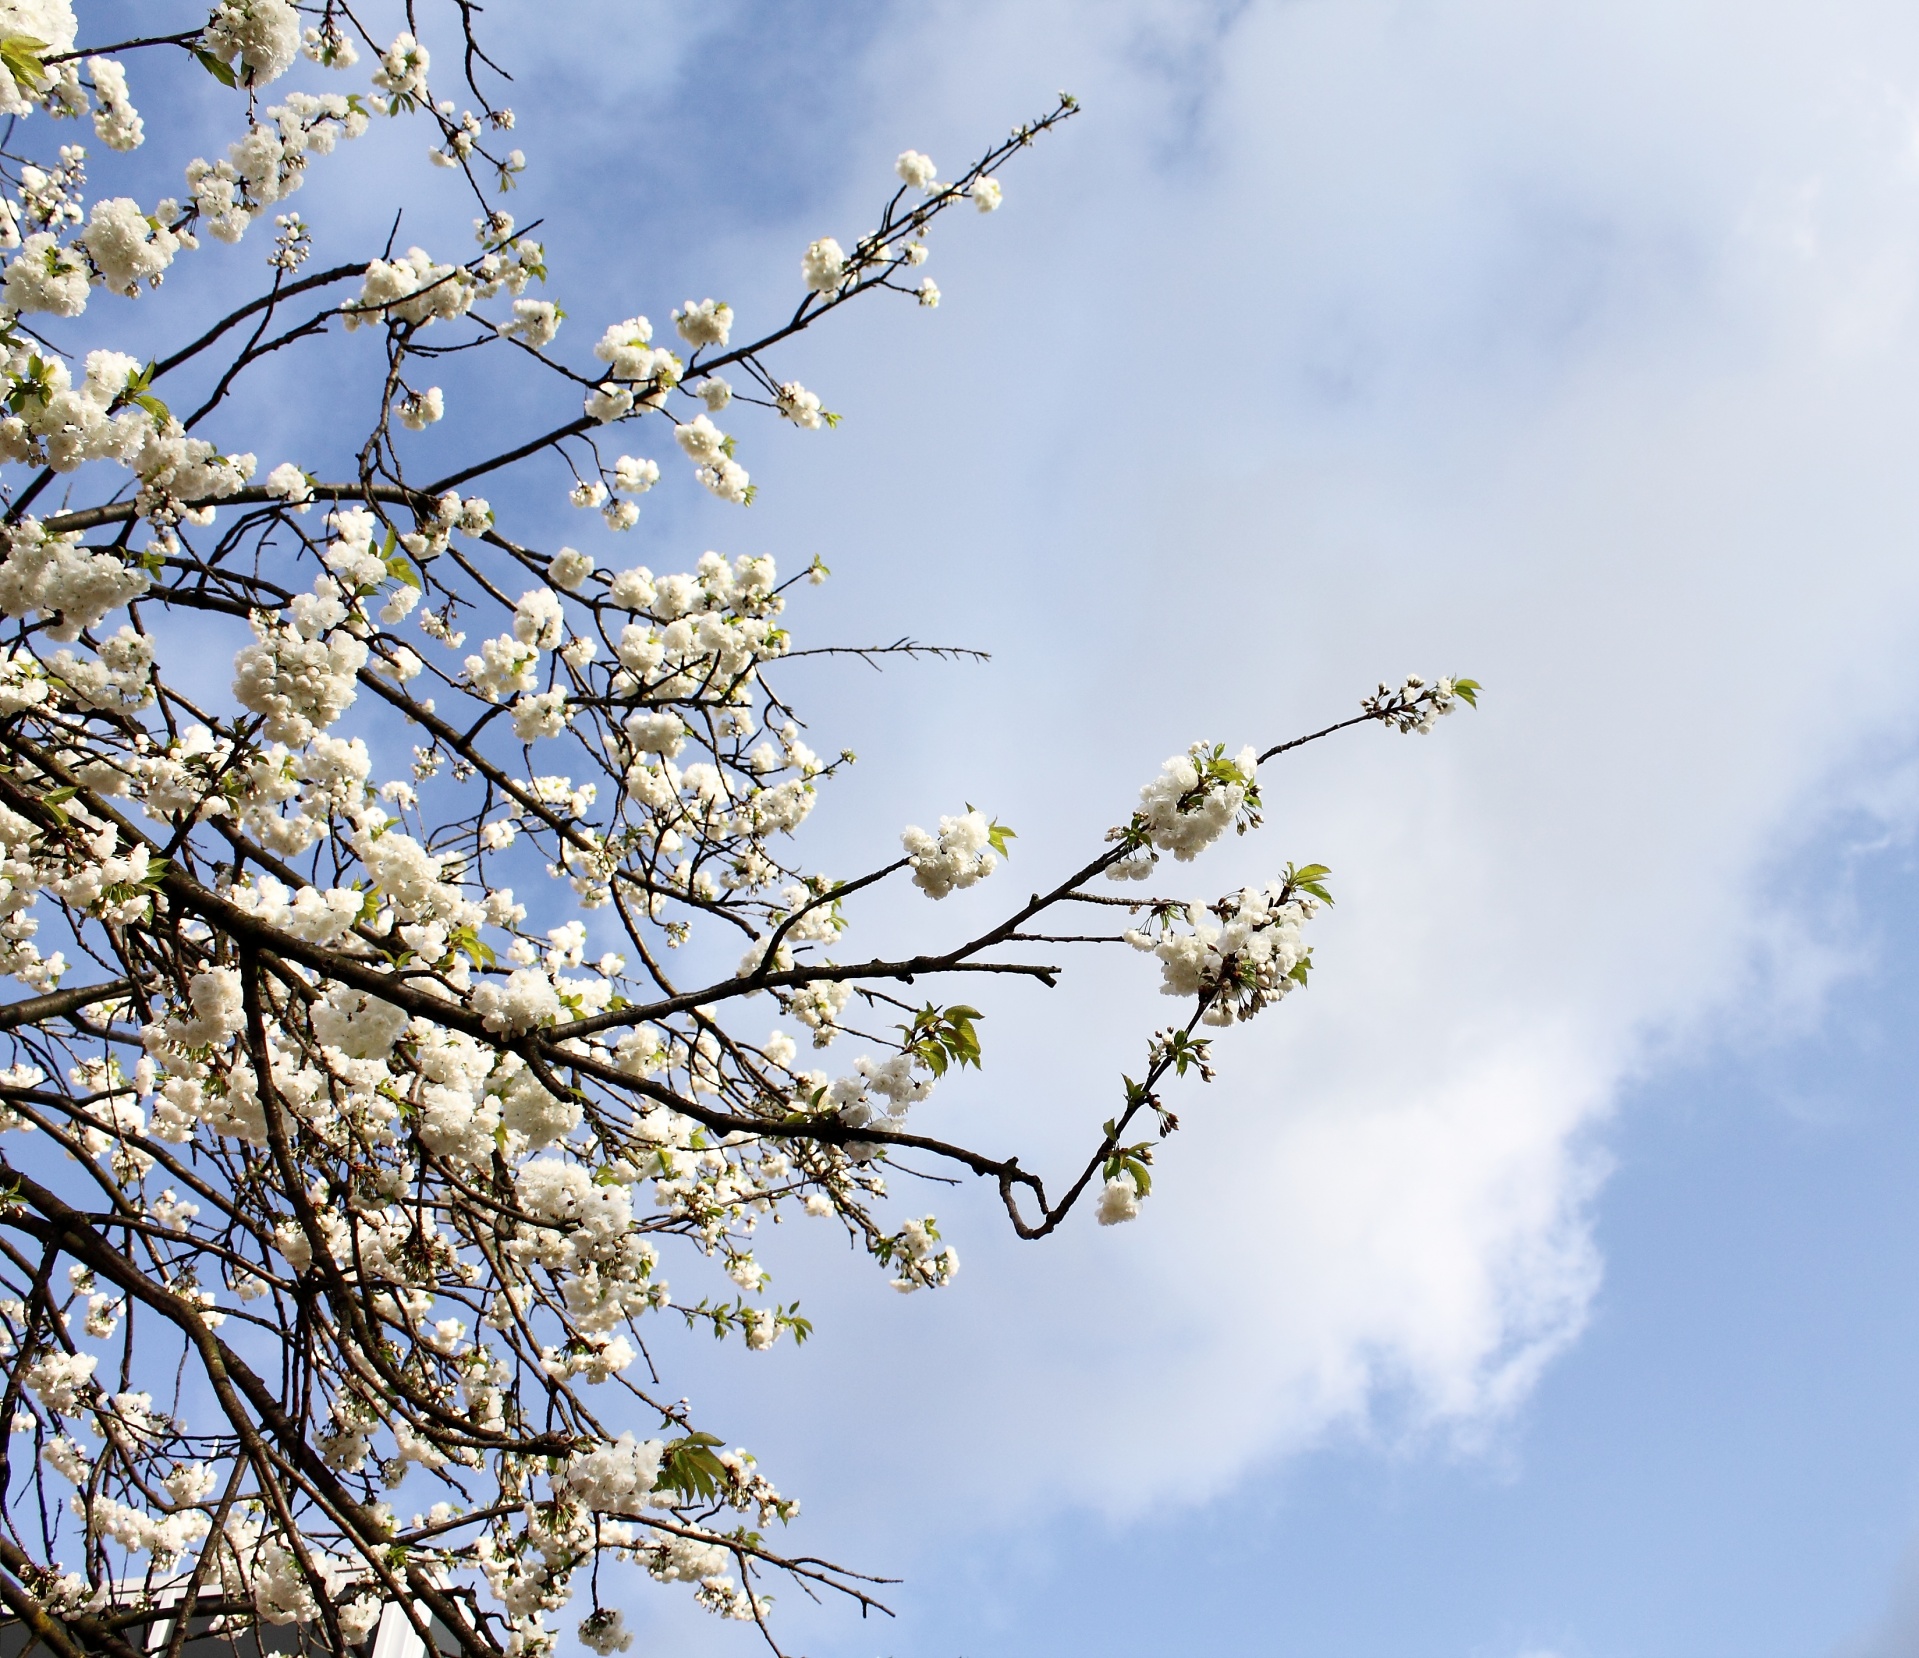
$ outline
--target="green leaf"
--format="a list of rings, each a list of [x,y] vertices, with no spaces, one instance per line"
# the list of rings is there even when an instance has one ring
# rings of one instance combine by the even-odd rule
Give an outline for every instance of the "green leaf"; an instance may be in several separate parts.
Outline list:
[[[952,1065],[981,1067],[981,1048],[975,1022],[985,1016],[977,1009],[964,1005],[941,1009],[929,1003],[917,1013],[911,1026],[898,1026],[905,1036],[903,1050],[912,1055],[936,1077],[942,1077]]]
[[[50,78],[41,58],[49,48],[49,43],[23,34],[0,39],[0,62],[19,87],[34,89],[44,86]]]
[[[1234,760],[1225,757],[1223,745],[1216,745],[1212,754],[1206,761],[1203,769],[1206,776],[1229,784],[1236,783],[1244,784],[1249,781]]]
[[[1477,707],[1477,694],[1482,687],[1480,683],[1470,678],[1457,678],[1452,681],[1454,694],[1470,706]]]
[[[1102,1179],[1111,1180],[1124,1175],[1130,1178],[1141,1196],[1148,1195],[1151,1187],[1151,1176],[1149,1168],[1152,1152],[1151,1143],[1142,1143],[1134,1146],[1119,1148],[1105,1161],[1102,1171]]]
[[[728,1478],[727,1470],[711,1449],[724,1443],[718,1437],[704,1433],[694,1433],[669,1443],[664,1447],[657,1487],[679,1493],[690,1500],[715,1497]]]
[[[410,586],[416,590],[423,591],[423,577],[404,552],[389,552],[383,561],[389,574],[404,584]]]
[[[238,88],[238,80],[232,68],[211,53],[202,49],[196,49],[193,55],[206,72],[226,87]]]
[[[45,406],[53,393],[51,364],[35,353],[30,357],[26,372],[9,377],[6,405],[9,411],[16,414],[24,413],[30,406]]]
[[[451,949],[461,952],[475,965],[492,966],[496,959],[494,950],[481,939],[472,925],[463,925],[453,931],[448,940]]]
[[[1330,906],[1335,903],[1323,881],[1330,873],[1329,867],[1315,863],[1300,867],[1288,866],[1284,875],[1285,882],[1290,887],[1307,893]]]

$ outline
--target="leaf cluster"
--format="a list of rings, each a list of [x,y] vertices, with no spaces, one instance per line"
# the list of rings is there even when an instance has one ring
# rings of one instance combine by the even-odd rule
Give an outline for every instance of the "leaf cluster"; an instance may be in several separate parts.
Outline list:
[[[984,1017],[976,1008],[962,1004],[943,1009],[930,1003],[916,1013],[912,1024],[896,1027],[904,1033],[903,1051],[911,1055],[936,1077],[944,1076],[949,1067],[970,1065],[981,1069],[981,1049],[975,1022]]]

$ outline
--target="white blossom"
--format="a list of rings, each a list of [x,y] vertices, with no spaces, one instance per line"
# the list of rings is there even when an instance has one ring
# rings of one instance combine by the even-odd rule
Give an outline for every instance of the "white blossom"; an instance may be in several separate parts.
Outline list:
[[[601,1658],[610,1658],[611,1654],[628,1651],[632,1644],[632,1634],[625,1629],[622,1613],[617,1609],[602,1609],[583,1619],[578,1628],[578,1634],[582,1644]]]
[[[1136,1219],[1139,1213],[1140,1193],[1130,1174],[1123,1172],[1106,1181],[1101,1191],[1096,1211],[1096,1219],[1101,1226],[1109,1226]]]
[[[675,437],[684,453],[697,464],[707,465],[723,457],[726,436],[715,427],[707,416],[702,414],[689,423],[676,426]]]
[[[844,251],[835,239],[823,238],[810,243],[802,260],[802,274],[807,288],[818,293],[832,293],[839,287],[845,275],[846,261]]]
[[[98,1358],[90,1353],[48,1353],[28,1367],[23,1375],[24,1385],[37,1397],[43,1408],[56,1415],[72,1414],[81,1406],[98,1363]]]
[[[84,259],[47,232],[37,232],[25,238],[16,257],[8,263],[1,281],[5,306],[20,314],[47,313],[62,317],[78,317],[86,308],[91,272]]]
[[[684,340],[697,349],[709,345],[723,346],[728,343],[733,317],[732,307],[709,298],[699,302],[687,301],[684,306],[673,313],[676,330]]]
[[[542,349],[555,338],[563,318],[560,308],[554,302],[520,298],[513,304],[513,321],[502,330],[507,336],[519,339],[535,350]]]
[[[530,969],[522,969],[512,973],[503,986],[488,981],[474,992],[473,1006],[489,1030],[510,1034],[517,1034],[556,1021],[563,1010],[551,980],[546,974]]]
[[[899,177],[908,185],[930,192],[936,187],[937,169],[931,158],[923,153],[910,149],[901,153],[896,162],[895,169]]]
[[[591,556],[569,547],[562,547],[548,563],[548,578],[557,588],[576,593],[593,572],[594,566]]]
[[[93,121],[96,134],[109,149],[124,152],[138,148],[144,138],[144,123],[130,100],[125,68],[115,60],[95,56],[87,58],[87,69],[94,83],[95,103]]]
[[[901,835],[916,886],[936,900],[955,890],[968,888],[992,874],[999,861],[991,846],[992,826],[980,811],[970,810],[960,817],[942,816],[936,836],[916,826],[909,826]]]
[[[238,60],[235,69],[242,82],[250,86],[264,85],[278,78],[290,67],[301,47],[299,16],[287,0],[222,0],[215,10],[202,37],[203,48],[212,56],[223,61]]]
[[[516,639],[536,650],[548,650],[556,647],[563,636],[565,628],[565,614],[559,598],[550,588],[530,589],[522,595],[514,612],[513,631]]]
[[[427,77],[431,60],[427,49],[409,32],[402,32],[381,56],[380,67],[372,77],[374,85],[389,94],[389,108],[397,108],[408,102],[424,101],[428,97]]]
[[[826,420],[819,397],[795,381],[780,385],[776,398],[777,408],[783,417],[805,429],[818,429]]]
[[[421,430],[443,418],[445,411],[444,396],[440,387],[434,386],[422,392],[407,392],[398,405],[401,422],[408,429]]]
[[[313,500],[312,481],[306,473],[294,463],[286,462],[276,467],[268,474],[264,486],[269,495],[282,499],[290,506],[303,512],[310,509]]]
[[[618,489],[631,494],[645,493],[657,484],[660,474],[657,463],[649,459],[623,455],[617,458],[615,465],[615,482]]]
[[[263,716],[262,732],[269,740],[301,745],[327,730],[357,697],[356,675],[366,662],[368,650],[364,642],[341,631],[308,638],[302,629],[276,626],[255,616],[253,623],[255,642],[236,655],[233,693],[242,706]]]

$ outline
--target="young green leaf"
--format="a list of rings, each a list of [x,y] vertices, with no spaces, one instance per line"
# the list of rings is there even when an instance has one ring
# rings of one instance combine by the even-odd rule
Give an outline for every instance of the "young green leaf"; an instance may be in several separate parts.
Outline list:
[[[49,43],[23,34],[0,39],[0,63],[20,88],[34,92],[47,84],[49,77],[41,57],[48,49]]]
[[[713,1498],[727,1479],[727,1471],[710,1448],[723,1444],[722,1440],[710,1434],[697,1432],[670,1442],[664,1447],[660,1474],[656,1483],[660,1488],[679,1493],[690,1500]]]
[[[975,1022],[984,1016],[977,1009],[964,1005],[941,1009],[930,1003],[916,1014],[912,1026],[897,1026],[905,1035],[903,1050],[912,1055],[936,1077],[942,1077],[952,1065],[981,1067],[981,1049]]]
[[[229,65],[205,50],[195,50],[193,55],[205,71],[226,87],[237,88],[238,81],[234,71]]]
[[[1335,903],[1324,883],[1325,879],[1330,873],[1328,866],[1315,863],[1297,867],[1288,865],[1284,873],[1284,879],[1287,886],[1307,893],[1329,906]]]

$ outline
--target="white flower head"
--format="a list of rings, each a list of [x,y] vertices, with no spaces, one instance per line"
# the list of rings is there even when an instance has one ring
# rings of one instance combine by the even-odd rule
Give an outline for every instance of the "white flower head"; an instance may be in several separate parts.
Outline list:
[[[828,294],[838,289],[845,275],[846,261],[844,251],[834,238],[817,239],[808,246],[802,260],[802,275],[807,287],[814,292]]]
[[[686,456],[698,465],[710,465],[724,455],[726,435],[718,429],[706,415],[700,414],[692,422],[675,426],[675,437]]]
[[[290,67],[302,47],[299,17],[288,0],[221,0],[202,35],[202,47],[211,57],[234,65],[240,83],[250,87],[261,86],[279,78]]]
[[[269,495],[281,499],[287,505],[302,513],[310,511],[313,501],[312,481],[304,471],[292,462],[285,462],[274,468],[267,476],[264,487]]]
[[[676,329],[682,338],[697,349],[708,345],[725,346],[728,342],[734,313],[729,305],[709,298],[699,302],[687,301],[683,307],[673,313]]]
[[[562,547],[549,562],[548,577],[555,586],[570,592],[578,592],[588,577],[593,573],[594,563],[590,556],[570,547]]]
[[[1101,1226],[1110,1226],[1136,1219],[1139,1213],[1140,1193],[1130,1174],[1123,1172],[1106,1182],[1101,1192],[1096,1212],[1096,1219]]]

